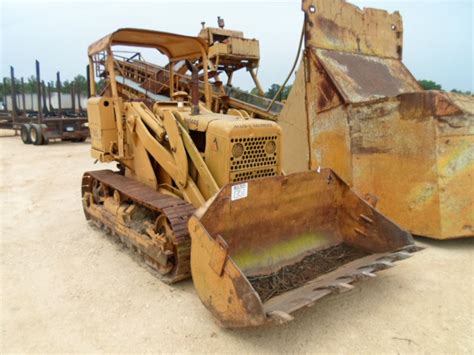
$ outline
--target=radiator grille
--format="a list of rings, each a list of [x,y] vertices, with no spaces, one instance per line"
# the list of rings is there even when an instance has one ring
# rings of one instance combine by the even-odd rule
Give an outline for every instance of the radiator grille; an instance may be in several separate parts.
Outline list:
[[[231,165],[230,178],[230,182],[236,182],[249,180],[264,177],[277,175],[278,155],[278,136],[262,136],[260,137],[235,138],[231,139],[232,148],[240,144],[243,146],[243,154],[239,157],[235,157],[231,155],[230,160]],[[272,145],[274,149],[271,149]]]

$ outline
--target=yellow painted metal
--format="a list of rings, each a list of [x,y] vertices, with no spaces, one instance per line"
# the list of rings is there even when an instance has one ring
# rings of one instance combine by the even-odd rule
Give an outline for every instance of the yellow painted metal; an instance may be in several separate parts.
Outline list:
[[[244,198],[233,199],[233,185],[227,185],[192,217],[188,224],[192,240],[191,247],[191,267],[195,288],[204,305],[216,316],[222,326],[233,327],[254,326],[274,322],[281,323],[292,319],[291,313],[310,305],[320,298],[347,286],[367,272],[375,271],[379,267],[392,265],[381,260],[398,260],[392,252],[409,247],[408,251],[398,255],[409,256],[413,241],[409,233],[402,230],[361,199],[341,180],[328,169],[323,169],[318,172],[299,173],[267,179],[247,181],[247,194]],[[252,280],[259,277],[270,278],[278,284],[278,276],[273,276],[284,268],[296,264],[308,255],[337,246],[343,243],[365,250],[367,256],[323,276],[317,275],[316,266],[314,278],[294,288],[290,288],[270,299],[263,299]],[[300,266],[301,274],[305,268]]]
[[[249,68],[258,67],[260,57],[259,40],[244,38],[243,32],[219,28],[204,27],[197,36],[205,40],[209,47],[208,54],[208,58],[216,64],[230,64]]]
[[[118,66],[111,47],[115,44],[139,45],[158,49],[167,54],[170,60],[178,58],[193,61],[202,42],[185,37],[157,32],[127,29],[121,30],[90,46],[91,63],[103,69],[106,62],[107,97],[89,99],[89,119],[95,129],[92,154],[118,162],[122,174],[109,171],[85,173],[82,186],[84,209],[87,217],[105,226],[138,248],[163,276],[172,282],[188,277],[191,266],[195,286],[201,299],[224,327],[256,326],[269,322],[283,322],[293,318],[290,314],[324,296],[341,289],[375,271],[392,266],[391,262],[408,257],[416,249],[411,235],[383,216],[360,198],[329,169],[284,176],[282,169],[282,128],[276,122],[251,118],[248,113],[237,108],[227,114],[211,113],[207,56],[200,52],[204,81],[190,83],[191,101],[184,92],[177,92],[171,97],[148,95],[147,76],[136,70],[125,78],[125,66]],[[287,290],[276,289],[277,296],[265,300],[250,278],[260,276],[269,277],[315,253],[333,266],[320,272],[318,267],[306,269],[306,280],[300,281]],[[189,221],[188,228],[192,241],[189,255],[189,236],[184,226],[194,207],[199,209]],[[172,76],[167,77],[166,87],[175,86]],[[344,252],[335,258],[332,247]],[[134,77],[135,83],[124,84],[125,79]],[[179,76],[179,69],[167,71]],[[97,55],[104,50],[106,58]],[[298,81],[306,83],[300,75]]]
[[[474,97],[437,92],[424,92],[402,62],[403,44],[403,24],[400,14],[373,9],[361,9],[342,0],[303,0],[303,6],[306,16],[306,44],[304,61],[301,63],[293,89],[279,119],[284,132],[284,144],[293,147],[297,156],[285,154],[283,164],[285,172],[303,171],[321,166],[332,168],[361,195],[372,194],[379,198],[378,209],[414,234],[440,239],[474,236],[474,189],[469,187],[474,185]]]
[[[306,40],[307,46],[337,51],[362,54],[376,57],[401,59],[403,40],[403,22],[399,12],[389,13],[387,11],[370,8],[362,10],[344,0],[302,0],[302,8],[306,17]]]
[[[207,46],[205,42],[199,38],[171,33],[132,28],[121,28],[90,45],[88,49],[89,56],[92,56],[108,49],[115,45],[146,47],[155,48],[159,49],[163,52],[173,61],[189,58],[198,58],[202,56],[203,52],[207,52]]]
[[[111,97],[94,97],[89,100],[88,104],[89,124],[89,128],[91,136],[91,147],[94,152],[98,152],[98,155],[94,157],[102,162],[108,162],[113,160],[113,146],[117,144],[117,131]]]
[[[198,175],[204,177],[199,181],[201,182],[200,187],[203,196],[206,200],[212,197],[216,193],[218,192],[219,188],[212,174],[209,170],[205,162],[193,142],[190,136],[188,131],[180,124],[179,125],[182,136],[183,142],[186,148],[187,153],[192,161],[195,168],[197,169]]]

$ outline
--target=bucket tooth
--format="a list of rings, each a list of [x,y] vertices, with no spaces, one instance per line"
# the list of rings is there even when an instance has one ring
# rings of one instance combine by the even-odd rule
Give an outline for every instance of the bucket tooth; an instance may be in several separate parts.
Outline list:
[[[361,219],[370,224],[373,224],[374,220],[369,217],[363,214],[361,214],[360,217]]]
[[[273,311],[266,314],[275,322],[280,324],[288,322],[293,320],[295,318],[294,317],[287,313],[282,311]]]
[[[403,251],[399,251],[399,252],[394,253],[390,255],[393,259],[393,261],[397,261],[406,259],[411,257],[412,255],[411,253]]]
[[[367,277],[371,278],[375,278],[376,276],[377,275],[373,273],[368,271],[362,271],[361,274]]]
[[[352,274],[350,275],[356,280],[363,280],[368,278],[372,278],[376,277],[376,274],[372,273],[373,268],[370,268],[366,270],[358,270]]]
[[[370,265],[376,267],[377,270],[382,270],[390,268],[396,265],[387,259],[383,259],[381,260],[377,260],[375,261]]]
[[[356,287],[348,283],[341,282],[333,285],[331,285],[331,288],[335,289],[339,293],[341,293],[346,292],[355,288]]]

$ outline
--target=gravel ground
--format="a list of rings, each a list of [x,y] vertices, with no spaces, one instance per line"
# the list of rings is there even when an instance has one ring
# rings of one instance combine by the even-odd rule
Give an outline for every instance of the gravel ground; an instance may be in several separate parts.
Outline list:
[[[314,306],[298,313],[294,321],[282,326],[233,331],[220,329],[198,299],[190,280],[173,287],[161,283],[147,267],[119,244],[87,224],[83,217],[80,199],[80,184],[82,171],[104,168],[93,164],[87,143],[54,143],[47,146],[23,145],[18,137],[1,137],[0,142],[0,229],[1,291],[0,325],[1,331],[0,352],[232,352],[391,353],[423,352],[428,353],[472,353],[474,349],[473,334],[473,280],[474,240],[443,241],[417,240],[428,249],[369,280],[358,284],[353,291],[321,300]]]

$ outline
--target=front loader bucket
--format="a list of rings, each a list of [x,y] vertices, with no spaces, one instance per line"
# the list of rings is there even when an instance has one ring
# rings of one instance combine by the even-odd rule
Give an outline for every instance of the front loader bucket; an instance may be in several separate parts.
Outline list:
[[[411,235],[383,216],[357,195],[329,169],[324,169],[319,172],[312,171],[285,176],[253,180],[241,185],[231,184],[227,185],[191,218],[188,225],[191,237],[191,267],[194,285],[201,300],[224,327],[258,326],[270,322],[281,322],[293,319],[291,313],[329,294],[352,288],[351,283],[357,280],[374,276],[373,272],[393,266],[392,262],[409,257],[411,253],[418,250]]]

